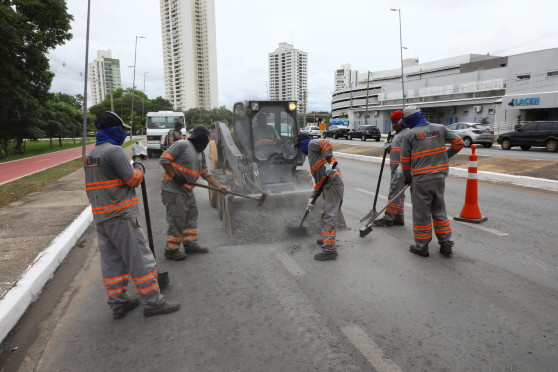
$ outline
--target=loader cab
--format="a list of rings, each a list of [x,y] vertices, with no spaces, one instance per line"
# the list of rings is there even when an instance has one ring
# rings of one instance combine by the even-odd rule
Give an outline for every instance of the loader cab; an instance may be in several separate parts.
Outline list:
[[[250,154],[250,159],[258,163],[295,162],[302,161],[302,154],[294,145],[298,130],[296,102],[288,101],[247,101],[237,103],[234,107],[233,127],[231,131],[238,146],[243,148],[245,154]]]

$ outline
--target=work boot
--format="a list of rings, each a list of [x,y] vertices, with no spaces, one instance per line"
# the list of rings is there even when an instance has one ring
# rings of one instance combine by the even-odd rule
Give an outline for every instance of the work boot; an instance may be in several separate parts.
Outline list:
[[[403,226],[405,225],[404,220],[404,216],[402,215],[396,215],[395,219],[393,221],[393,225],[399,226]]]
[[[452,241],[448,241],[440,243],[440,253],[444,255],[448,256],[452,254],[452,248],[454,244],[454,242]]]
[[[325,251],[325,250],[319,253],[314,256],[314,259],[320,261],[333,260],[337,258],[338,257],[338,253],[336,250],[330,251]]]
[[[385,218],[385,215],[384,217],[378,220],[374,220],[373,223],[375,225],[381,227],[389,227],[393,226],[394,222],[390,220]]]
[[[144,310],[143,314],[146,318],[147,317],[155,315],[166,314],[171,313],[177,311],[180,307],[180,303],[176,302],[171,302],[164,300],[158,305],[157,305],[149,307],[145,307]]]
[[[175,250],[165,250],[165,254],[164,254],[166,259],[178,261],[184,260],[188,257],[187,256],[186,254],[181,252],[181,251],[177,249]]]
[[[204,247],[200,247],[197,243],[198,242],[190,242],[188,243],[184,243],[184,250],[186,254],[204,254],[209,252],[208,248]]]
[[[410,250],[411,252],[423,257],[427,257],[429,256],[428,247],[429,246],[427,246],[423,248],[419,248],[415,245],[411,245],[410,248]]]
[[[128,299],[127,301],[116,306],[112,307],[113,315],[113,319],[119,319],[123,318],[126,314],[128,312],[132,310],[138,306],[140,301],[136,298],[132,299]]]

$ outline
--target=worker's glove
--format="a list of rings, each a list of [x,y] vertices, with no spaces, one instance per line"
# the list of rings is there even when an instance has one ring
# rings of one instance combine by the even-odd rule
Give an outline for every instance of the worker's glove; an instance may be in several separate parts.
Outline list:
[[[141,170],[145,175],[145,168],[144,164],[140,161],[134,161],[132,165],[133,167],[133,168]]]
[[[312,211],[313,207],[314,209],[314,204],[312,204],[312,198],[308,203],[307,207],[307,211],[310,211],[308,212]]]
[[[141,160],[139,161],[147,159],[147,153],[146,149],[140,142],[136,142],[132,147],[133,154],[132,156],[132,160],[136,161]]]
[[[408,178],[405,178],[404,181],[405,185],[412,185],[412,177]]]
[[[385,141],[383,145],[383,148],[386,150],[390,150],[391,146],[391,144],[387,141]]]
[[[325,171],[326,176],[331,177],[334,173],[334,169],[333,171],[332,167],[330,163],[324,163]]]
[[[185,177],[180,173],[176,173],[174,177],[173,176],[173,181],[175,181],[177,183],[182,185],[187,183],[187,181]]]

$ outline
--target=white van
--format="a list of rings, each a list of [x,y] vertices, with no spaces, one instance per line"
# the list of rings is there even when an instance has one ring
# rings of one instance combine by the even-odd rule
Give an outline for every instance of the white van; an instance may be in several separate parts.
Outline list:
[[[149,158],[153,157],[155,152],[161,154],[161,140],[170,130],[174,128],[174,123],[177,121],[181,121],[184,125],[184,115],[182,112],[162,111],[157,112],[147,112],[146,121],[147,152]]]

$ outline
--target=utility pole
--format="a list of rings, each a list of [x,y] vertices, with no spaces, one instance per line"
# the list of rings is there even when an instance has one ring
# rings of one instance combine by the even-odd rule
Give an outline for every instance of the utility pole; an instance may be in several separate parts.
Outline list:
[[[369,124],[368,123],[368,117],[369,99],[369,89],[370,75],[370,71],[368,71],[367,76],[367,82],[366,99],[365,118],[365,125]]]
[[[306,125],[306,120],[307,102],[307,92],[305,89],[303,92],[303,103],[304,101],[303,108],[303,123],[305,127]]]
[[[86,147],[87,137],[86,139],[87,131],[87,89],[88,67],[88,62],[89,40],[90,16],[90,3],[92,1],[88,0],[87,17],[86,42],[85,65],[84,90],[83,113],[82,138],[82,157],[85,158],[86,152]]]
[[[132,140],[133,133],[134,113],[134,106],[135,86],[135,76],[136,66],[137,46],[137,39],[140,38],[144,38],[146,37],[136,35],[135,40],[134,64],[133,67],[133,75],[132,94],[131,115],[130,123],[131,125],[130,140]]]

